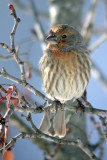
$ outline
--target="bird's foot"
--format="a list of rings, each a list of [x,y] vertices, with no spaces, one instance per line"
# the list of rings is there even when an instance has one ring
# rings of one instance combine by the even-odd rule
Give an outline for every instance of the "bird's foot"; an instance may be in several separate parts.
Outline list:
[[[61,108],[62,104],[59,100],[55,99],[54,103],[55,101],[55,111],[56,113],[58,109]]]
[[[80,100],[77,99],[78,105],[77,110],[80,108],[82,112],[85,112],[85,107]]]

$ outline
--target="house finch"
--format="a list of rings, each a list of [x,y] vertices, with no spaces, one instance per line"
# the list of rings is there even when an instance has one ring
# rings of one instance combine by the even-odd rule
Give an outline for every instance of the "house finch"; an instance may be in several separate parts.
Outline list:
[[[82,37],[78,31],[72,27],[68,25],[64,24],[60,25],[58,25],[52,28],[51,29],[47,38],[48,45],[40,61],[41,71],[42,69],[43,85],[44,89],[48,97],[52,100],[57,100],[62,103],[63,103],[69,100],[75,100],[81,97],[83,94],[89,81],[90,77],[90,71],[91,61],[89,56],[88,51]],[[45,133],[47,133],[54,136],[63,137],[66,135],[66,127],[65,116],[65,112],[60,110],[56,110],[56,113],[52,113],[52,111],[50,111],[46,112],[43,119],[39,129]]]

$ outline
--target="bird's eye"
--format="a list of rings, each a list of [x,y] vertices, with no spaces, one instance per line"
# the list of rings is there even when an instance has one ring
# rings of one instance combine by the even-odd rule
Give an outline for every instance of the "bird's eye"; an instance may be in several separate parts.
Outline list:
[[[67,38],[67,35],[62,35],[62,38]]]

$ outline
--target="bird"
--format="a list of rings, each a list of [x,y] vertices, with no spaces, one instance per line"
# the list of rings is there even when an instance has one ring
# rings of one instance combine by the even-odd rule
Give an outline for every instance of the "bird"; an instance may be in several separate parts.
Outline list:
[[[58,101],[62,104],[65,103],[70,100],[74,101],[82,96],[88,84],[90,79],[91,65],[91,60],[88,49],[87,48],[82,36],[81,35],[75,28],[67,24],[60,24],[51,28],[47,37],[46,38],[47,43],[48,43],[47,47],[44,51],[43,55],[40,60],[40,67],[42,72],[43,84],[43,88],[46,93],[48,98],[54,101]],[[66,128],[65,111],[63,110],[57,110],[56,108],[56,112],[51,110],[46,112],[45,113],[42,121],[40,125],[39,129],[46,134],[57,137],[62,138],[66,136]]]

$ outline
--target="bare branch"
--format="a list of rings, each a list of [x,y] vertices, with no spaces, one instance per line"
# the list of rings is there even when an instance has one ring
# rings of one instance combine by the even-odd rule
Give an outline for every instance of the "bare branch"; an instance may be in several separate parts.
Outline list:
[[[99,118],[103,127],[104,132],[104,136],[107,141],[107,118],[106,120],[107,117],[102,117],[100,116]]]
[[[35,95],[38,96],[46,101],[50,102],[51,103],[53,102],[50,100],[44,95],[39,91],[37,90],[32,86],[28,83],[26,83],[19,79],[10,75],[6,72],[4,68],[3,68],[1,73],[0,71],[0,76],[1,76],[14,82],[21,85],[26,87],[26,89],[27,89]]]
[[[31,7],[32,9],[32,13],[34,18],[34,22],[35,24],[34,25],[37,35],[38,38],[41,42],[42,49],[44,50],[45,47],[46,49],[46,43],[44,42],[45,36],[45,34],[41,23],[39,19],[37,10],[35,5],[34,0],[30,0]]]
[[[15,50],[14,38],[16,31],[18,25],[20,21],[20,18],[17,18],[16,12],[13,6],[14,5],[9,4],[9,8],[11,11],[11,15],[13,16],[14,20],[15,24],[14,22],[13,30],[12,30],[10,38],[11,38],[11,42],[12,50]]]
[[[107,33],[105,33],[92,45],[89,49],[89,51],[92,52],[97,48],[101,46],[102,43],[105,43],[103,42],[107,40]]]
[[[85,147],[80,139],[78,139],[77,142],[77,146],[81,148],[80,149],[84,151],[89,157],[93,159],[97,157],[93,154],[92,153],[86,145]],[[34,132],[39,134],[39,132],[42,136],[41,137],[45,135],[47,135],[38,130],[36,126],[34,124],[32,120],[31,115],[30,116],[26,118],[27,122],[28,120],[31,125],[34,131]],[[48,137],[51,137],[52,139],[53,135],[52,137],[50,136]],[[66,141],[68,140],[63,140]],[[63,143],[58,143],[61,144]],[[46,137],[46,139],[47,139],[47,138]],[[61,140],[62,142],[62,139]],[[55,141],[55,143],[56,143],[56,142]]]
[[[10,47],[4,43],[0,43],[0,47],[2,47],[8,51],[8,52],[12,54],[13,50],[12,52],[12,49],[8,48]]]
[[[26,82],[25,74],[24,67],[24,63],[21,61],[16,53],[15,47],[14,44],[14,37],[18,23],[20,22],[19,18],[17,18],[15,10],[13,6],[11,5],[9,5],[9,9],[10,9],[12,13],[11,13],[13,16],[15,20],[15,24],[12,31],[11,36],[11,43],[12,49],[9,48],[6,44],[2,43],[0,43],[0,47],[2,47],[6,49],[7,51],[11,53],[15,60],[19,65],[21,73],[22,80],[25,84]]]
[[[16,5],[19,9],[28,14],[31,14],[32,12],[31,8],[28,6],[20,2],[22,1],[19,0],[9,0]]]
[[[6,120],[5,119],[1,117],[1,113],[0,115],[0,136],[1,138],[4,132],[5,132],[5,128]],[[1,129],[1,127],[2,127],[2,128]]]
[[[10,142],[6,145],[5,149],[7,149],[14,145],[19,139],[24,138],[31,138],[29,139],[34,138],[38,138],[36,137],[41,138],[43,138],[55,143],[59,144],[70,145],[76,146],[78,147],[87,154],[90,158],[90,159],[95,160],[99,160],[89,149],[86,145],[85,147],[84,144],[80,141],[82,140],[78,139],[74,141],[75,140],[70,140],[70,141],[57,138],[47,135],[41,132],[37,129],[38,130],[34,133],[27,133],[23,132],[19,134],[10,140]],[[0,152],[4,151],[2,150],[4,149],[0,149]]]
[[[41,72],[38,68],[34,68],[33,65],[28,62],[24,62],[25,66],[26,66],[28,71],[30,72],[32,70],[34,74],[41,78],[42,76]]]
[[[90,120],[93,122],[94,126],[99,134],[99,139],[100,137],[99,143],[100,154],[99,152],[100,157],[99,155],[100,159],[102,159],[104,152],[103,154],[104,150],[104,137],[105,139],[104,134],[102,131],[102,129],[100,123],[96,121],[97,120],[93,117],[95,116],[90,116]]]
[[[21,85],[26,86],[26,88],[30,91],[35,95],[36,95],[52,104],[53,104],[53,108],[54,107],[55,103],[49,99],[40,92],[37,90],[32,86],[27,83],[25,83],[27,84],[23,83],[23,81],[19,79],[9,75],[6,71],[2,71],[1,73],[0,71],[0,76],[4,77],[8,79]],[[107,111],[103,110],[99,110],[99,109],[92,108],[92,105],[88,103],[87,104],[85,111],[86,112],[88,113],[97,115],[102,116],[107,116]],[[70,107],[72,106],[66,105],[64,104],[63,108],[62,109],[71,111],[75,111],[79,112],[80,112],[80,109],[78,109],[78,111],[77,110],[75,106],[73,108],[73,105],[71,109]],[[37,110],[36,112],[34,108],[34,111],[31,110],[33,109],[29,108],[26,108],[26,110],[27,111],[30,111],[31,113],[34,112],[34,113],[37,112]],[[51,108],[52,110],[52,106],[48,106],[50,107],[45,109],[45,111],[50,109],[48,108]],[[25,108],[21,108],[22,111],[23,109],[25,113]]]
[[[89,48],[90,52],[93,52],[96,48],[100,47],[103,42],[107,40],[107,4],[106,0],[103,0],[105,5],[105,32],[93,45]]]
[[[6,119],[9,119],[13,113],[14,111],[14,109],[10,108],[12,109],[8,109],[10,110],[6,112],[3,118],[4,119],[4,123],[2,124],[2,128],[0,134],[0,138],[2,136],[5,131],[5,127],[7,126],[7,122]]]
[[[103,0],[105,9],[105,21],[106,33],[107,31],[107,1],[105,0]]]
[[[23,3],[19,0],[10,0],[14,5],[15,3],[15,6],[23,12],[27,14],[32,14],[32,9],[28,4],[28,6],[24,3]],[[49,14],[45,12],[39,12],[39,17],[45,18],[47,21],[49,18]]]
[[[104,115],[98,114],[98,116],[100,120],[103,127],[104,135],[105,140],[107,140],[107,121],[106,120],[107,114]],[[84,99],[83,97],[82,100],[83,105],[85,105],[85,107],[89,107],[89,108],[93,109],[93,107],[90,103],[85,100]],[[103,117],[102,118],[102,116],[103,116]]]
[[[48,111],[55,107],[55,102],[52,102],[54,103],[50,106],[49,106],[46,108],[39,106],[41,107],[33,108],[23,107],[15,106],[14,109],[16,111],[22,112],[37,113],[47,112]],[[106,116],[107,118],[107,110],[98,109],[94,108],[87,108],[87,106],[85,106],[85,113],[87,113],[99,116]],[[80,113],[81,113],[81,109],[78,108],[78,110],[76,106],[66,105],[68,104],[63,104],[62,106],[57,109],[61,110],[60,109],[62,110],[75,112]]]
[[[12,56],[1,56],[0,54],[0,60],[5,60],[3,61],[12,60],[15,58]],[[27,55],[27,52],[22,52],[24,53],[17,54],[20,56]]]
[[[93,28],[94,18],[96,12],[96,8],[98,3],[98,0],[91,0],[92,4],[91,3],[91,7],[86,17],[86,19],[82,30],[82,34],[85,40],[86,44],[88,44],[90,40],[92,33]]]
[[[18,25],[20,21],[20,18],[17,18],[17,16],[14,8],[13,5],[9,5],[9,9],[11,10],[11,14],[14,18],[15,23],[13,27],[13,29],[11,33],[11,37],[10,35],[11,39],[11,46],[12,48],[10,53],[11,53],[15,60],[19,65],[21,73],[21,75],[23,82],[26,82],[25,74],[24,67],[24,63],[21,61],[16,53],[14,41],[14,36]]]

